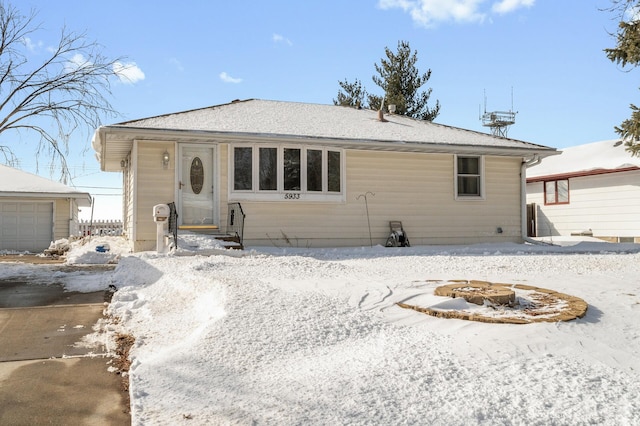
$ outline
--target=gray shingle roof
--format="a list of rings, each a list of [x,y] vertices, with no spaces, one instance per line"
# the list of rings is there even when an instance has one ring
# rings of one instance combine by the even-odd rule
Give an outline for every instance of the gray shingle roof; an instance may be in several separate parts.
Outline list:
[[[492,135],[410,118],[405,116],[384,114],[385,121],[379,121],[377,111],[330,105],[262,100],[253,99],[199,109],[163,115],[120,123],[109,127],[116,127],[194,131],[310,138],[323,138],[336,140],[367,141],[399,143],[458,145],[470,145],[503,148],[554,150],[552,148],[512,139],[496,137]]]

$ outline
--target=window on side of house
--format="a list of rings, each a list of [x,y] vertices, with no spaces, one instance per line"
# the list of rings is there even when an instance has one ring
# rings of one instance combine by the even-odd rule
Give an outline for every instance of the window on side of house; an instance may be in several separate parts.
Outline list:
[[[482,198],[484,194],[483,169],[483,157],[479,156],[466,156],[458,155],[456,158],[456,198],[463,199]]]
[[[270,201],[275,200],[343,201],[343,151],[334,149],[314,147],[244,145],[232,146],[231,173],[232,181],[230,185],[232,191],[231,198],[237,199],[260,200]]]
[[[545,198],[545,204],[549,205],[552,204],[569,204],[569,183],[568,179],[560,179],[562,180],[546,181],[544,182]]]

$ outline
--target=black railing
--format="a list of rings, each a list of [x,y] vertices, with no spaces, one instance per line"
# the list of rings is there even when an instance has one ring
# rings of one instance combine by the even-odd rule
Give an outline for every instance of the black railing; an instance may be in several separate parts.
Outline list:
[[[234,203],[228,203],[227,228],[227,232],[230,234],[234,234],[238,238],[241,245],[243,244],[243,238],[245,215],[241,205],[238,201]]]

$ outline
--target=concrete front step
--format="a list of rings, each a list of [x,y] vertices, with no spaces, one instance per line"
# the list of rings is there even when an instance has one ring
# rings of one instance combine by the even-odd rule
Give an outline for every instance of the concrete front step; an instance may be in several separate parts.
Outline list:
[[[183,231],[190,232],[194,234],[198,234],[207,235],[221,241],[226,248],[238,249],[242,250],[244,248],[238,236],[233,234],[221,233],[217,226],[209,225],[184,225],[178,227],[179,231]],[[180,238],[180,234],[178,234],[178,239]]]

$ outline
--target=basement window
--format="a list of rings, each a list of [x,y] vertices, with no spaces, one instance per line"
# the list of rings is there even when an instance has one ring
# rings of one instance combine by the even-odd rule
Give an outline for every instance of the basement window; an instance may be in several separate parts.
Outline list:
[[[544,181],[545,203],[546,205],[563,204],[569,204],[569,183],[568,179],[561,179],[563,180]]]
[[[292,200],[315,201],[344,201],[344,154],[342,150],[319,147],[289,146],[280,145],[270,146],[245,144],[232,146],[230,163],[231,175],[230,186],[231,190],[230,199],[238,200],[288,201]]]

